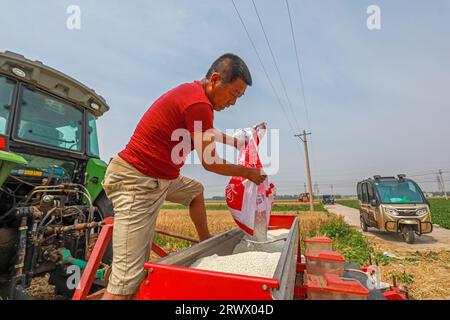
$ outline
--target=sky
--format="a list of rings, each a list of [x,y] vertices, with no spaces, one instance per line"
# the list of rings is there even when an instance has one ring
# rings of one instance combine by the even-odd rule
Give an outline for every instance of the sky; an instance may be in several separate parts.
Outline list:
[[[285,0],[254,0],[280,73],[276,69],[251,0],[234,0],[275,90],[271,86],[233,6],[232,1],[181,0],[151,1],[14,1],[0,0],[4,10],[0,22],[0,49],[17,52],[32,60],[38,60],[71,76],[92,88],[106,99],[111,108],[98,122],[101,157],[107,161],[124,148],[142,115],[160,95],[182,83],[201,79],[213,61],[223,53],[231,52],[243,57],[252,73],[253,84],[235,106],[215,115],[215,127],[222,130],[244,128],[265,120],[269,129],[279,129],[279,171],[269,177],[278,187],[278,194],[296,194],[303,192],[306,179],[305,158],[302,142],[293,136],[304,129],[312,132],[309,140],[312,179],[322,193],[331,193],[331,185],[335,194],[355,194],[356,182],[376,174],[393,175],[404,173],[414,178],[425,191],[437,191],[436,172],[442,168],[444,180],[450,189],[450,58],[450,2],[446,0],[400,0],[392,1],[370,0],[289,0],[291,14],[303,81],[302,89]],[[207,197],[223,195],[229,178],[207,172],[199,165],[185,165],[181,173],[197,179],[204,184]],[[380,7],[380,30],[369,30],[367,26],[367,9],[371,4]],[[70,15],[66,11],[70,5],[77,5],[81,11],[80,29],[70,30],[65,23]]]

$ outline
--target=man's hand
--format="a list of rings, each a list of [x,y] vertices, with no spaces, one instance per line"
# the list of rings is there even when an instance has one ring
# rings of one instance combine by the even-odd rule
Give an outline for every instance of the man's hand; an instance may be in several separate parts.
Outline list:
[[[204,168],[208,171],[225,176],[239,176],[247,178],[251,181],[258,185],[264,181],[267,175],[262,170],[255,168],[250,168],[240,165],[231,164],[222,159],[216,154],[214,138],[210,139],[203,139],[203,134],[200,132],[195,132],[193,140],[195,148]]]
[[[248,168],[248,172],[246,177],[257,185],[261,184],[265,180],[267,176],[264,172],[263,170],[256,168]]]
[[[233,138],[235,139],[234,146],[238,151],[243,147],[247,145],[249,140],[249,138],[246,134],[245,136],[237,137]]]

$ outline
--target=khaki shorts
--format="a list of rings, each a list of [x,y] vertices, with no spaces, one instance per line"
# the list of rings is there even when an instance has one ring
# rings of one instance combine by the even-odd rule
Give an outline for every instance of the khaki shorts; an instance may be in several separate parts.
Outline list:
[[[110,294],[121,295],[131,295],[136,292],[141,282],[145,278],[144,263],[149,259],[156,221],[159,210],[165,200],[167,200],[188,206],[194,198],[203,192],[203,186],[196,180],[181,176],[173,180],[159,179],[146,176],[118,156],[111,161],[108,167],[102,184],[106,194],[112,203],[114,209],[113,250],[113,257],[112,270],[107,289]]]

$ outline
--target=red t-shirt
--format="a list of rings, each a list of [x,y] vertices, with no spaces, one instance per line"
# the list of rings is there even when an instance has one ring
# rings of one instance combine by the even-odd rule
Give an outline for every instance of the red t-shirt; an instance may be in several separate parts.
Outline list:
[[[177,145],[177,150],[181,149],[178,145],[182,139],[179,134],[175,137],[177,141],[172,141],[172,133],[177,129],[186,129],[190,134],[201,129],[197,125],[194,129],[194,121],[201,121],[201,128],[202,132],[213,128],[213,109],[211,103],[205,94],[203,87],[198,80],[191,83],[183,84],[169,91],[156,100],[143,116],[136,128],[129,142],[119,156],[144,174],[155,178],[174,179],[179,176],[180,169],[184,163],[184,158],[188,155],[187,152],[174,152],[182,157],[172,161],[172,149]],[[189,152],[194,148],[188,133],[189,140],[184,136],[184,146]]]

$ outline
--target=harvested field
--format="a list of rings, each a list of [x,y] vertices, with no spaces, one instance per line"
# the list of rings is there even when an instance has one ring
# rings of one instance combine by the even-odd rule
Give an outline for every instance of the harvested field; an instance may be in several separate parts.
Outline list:
[[[387,259],[381,263],[382,277],[383,281],[392,283],[392,276],[395,275],[397,279],[397,284],[402,288],[408,290],[412,298],[420,300],[433,300],[450,299],[450,250],[442,250],[407,252],[403,250],[396,250],[396,248],[388,244],[380,242],[373,238],[368,239],[371,246],[378,252],[388,252],[393,254],[399,259]]]
[[[450,251],[431,251],[427,252],[418,252],[408,256],[399,255],[400,260],[397,259],[382,267],[383,276],[383,280],[392,282],[392,274],[397,277],[398,284],[404,288],[406,287],[414,299],[420,299],[446,300],[450,299]]]
[[[165,209],[160,211],[157,222],[157,228],[159,229],[197,238],[197,236],[194,225],[191,220],[187,209],[183,210],[171,210]],[[301,218],[300,231],[304,236],[316,228],[326,223],[329,219],[328,213],[322,212],[318,212],[288,211],[280,211],[273,214],[288,215],[297,215]],[[225,232],[233,228],[237,227],[231,215],[228,210],[223,210],[219,211],[207,211],[209,231],[214,235]],[[165,236],[158,235],[154,240],[165,249],[172,252],[190,246],[191,242],[175,239]]]

